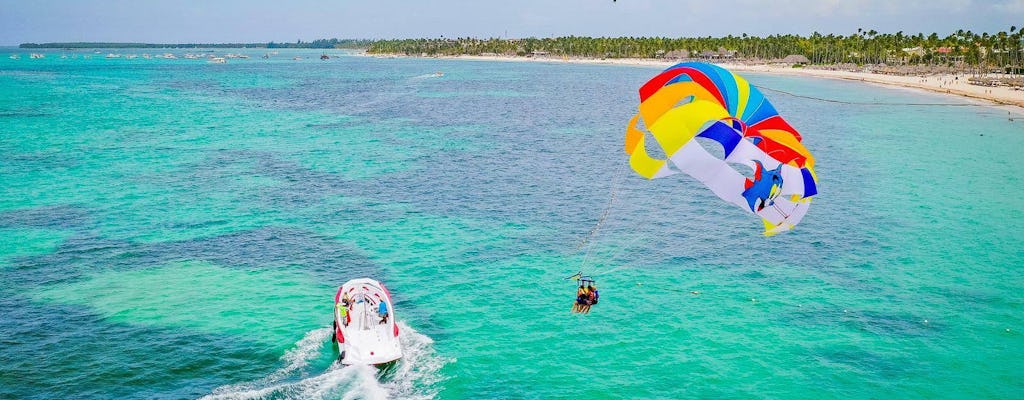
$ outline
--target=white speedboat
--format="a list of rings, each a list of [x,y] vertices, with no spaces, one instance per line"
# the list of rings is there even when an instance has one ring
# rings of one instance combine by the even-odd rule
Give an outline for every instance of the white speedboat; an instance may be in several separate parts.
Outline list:
[[[348,281],[340,287],[335,296],[334,342],[338,344],[341,363],[347,365],[368,365],[385,366],[403,357],[399,339],[399,329],[396,323],[391,295],[383,284],[367,277]]]

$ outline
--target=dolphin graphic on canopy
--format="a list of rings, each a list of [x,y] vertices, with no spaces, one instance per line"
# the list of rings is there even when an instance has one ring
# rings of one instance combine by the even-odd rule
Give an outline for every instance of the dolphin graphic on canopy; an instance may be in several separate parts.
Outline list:
[[[713,64],[688,62],[672,66],[645,83],[639,90],[640,99],[639,112],[629,121],[625,136],[625,150],[634,171],[650,180],[683,172],[703,183],[722,199],[760,217],[767,236],[792,229],[806,214],[812,198],[817,192],[814,158],[803,145],[801,135],[782,118],[763,94],[741,77]],[[648,131],[667,158],[661,159],[649,155],[644,130]],[[702,142],[721,145],[723,157],[716,157],[696,139],[703,138]],[[745,176],[730,164],[746,165],[754,172],[752,177]]]

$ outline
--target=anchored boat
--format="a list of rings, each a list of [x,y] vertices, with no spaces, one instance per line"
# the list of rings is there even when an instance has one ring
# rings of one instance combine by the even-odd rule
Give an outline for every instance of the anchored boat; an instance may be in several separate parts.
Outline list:
[[[339,358],[344,365],[371,365],[382,366],[395,361],[402,357],[402,353],[399,338],[399,329],[395,320],[393,305],[390,294],[384,285],[374,279],[361,278],[348,281],[340,287],[335,296],[335,315],[333,340],[338,346],[340,353]]]

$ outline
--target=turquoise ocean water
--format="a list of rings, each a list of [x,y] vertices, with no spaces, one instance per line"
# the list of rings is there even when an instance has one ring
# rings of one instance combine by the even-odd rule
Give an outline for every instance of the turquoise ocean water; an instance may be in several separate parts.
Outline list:
[[[648,182],[624,169],[623,130],[637,103],[636,89],[658,71],[653,68],[340,56],[321,62],[319,52],[295,51],[219,64],[183,59],[108,59],[90,52],[48,51],[44,59],[29,59],[27,51],[0,48],[0,398],[445,398],[703,398],[1024,399],[1024,188],[1024,123],[1009,121],[1005,110],[988,107],[842,105],[767,93],[817,158],[820,195],[796,231],[765,239],[758,222],[683,175]],[[379,377],[372,368],[339,368],[328,340],[334,290],[344,281],[365,275],[387,283],[394,294],[407,357],[394,370]],[[964,103],[959,99],[842,81],[745,74],[755,84],[800,94],[855,102]],[[597,276],[603,299],[588,316],[569,313],[574,285],[562,279],[580,270]]]

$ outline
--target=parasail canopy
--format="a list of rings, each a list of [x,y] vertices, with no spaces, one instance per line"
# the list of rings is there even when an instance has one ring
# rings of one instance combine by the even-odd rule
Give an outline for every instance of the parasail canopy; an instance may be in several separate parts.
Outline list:
[[[718,197],[760,217],[767,236],[792,229],[806,215],[812,196],[817,194],[813,155],[803,146],[801,135],[782,118],[763,94],[741,77],[713,64],[688,62],[675,65],[658,74],[639,89],[640,100],[639,111],[630,121],[625,135],[625,152],[630,155],[630,166],[639,174],[649,179],[659,178],[681,172],[688,174],[710,188]],[[644,130],[650,133],[666,159],[650,155]],[[739,171],[749,169],[745,175]]]

